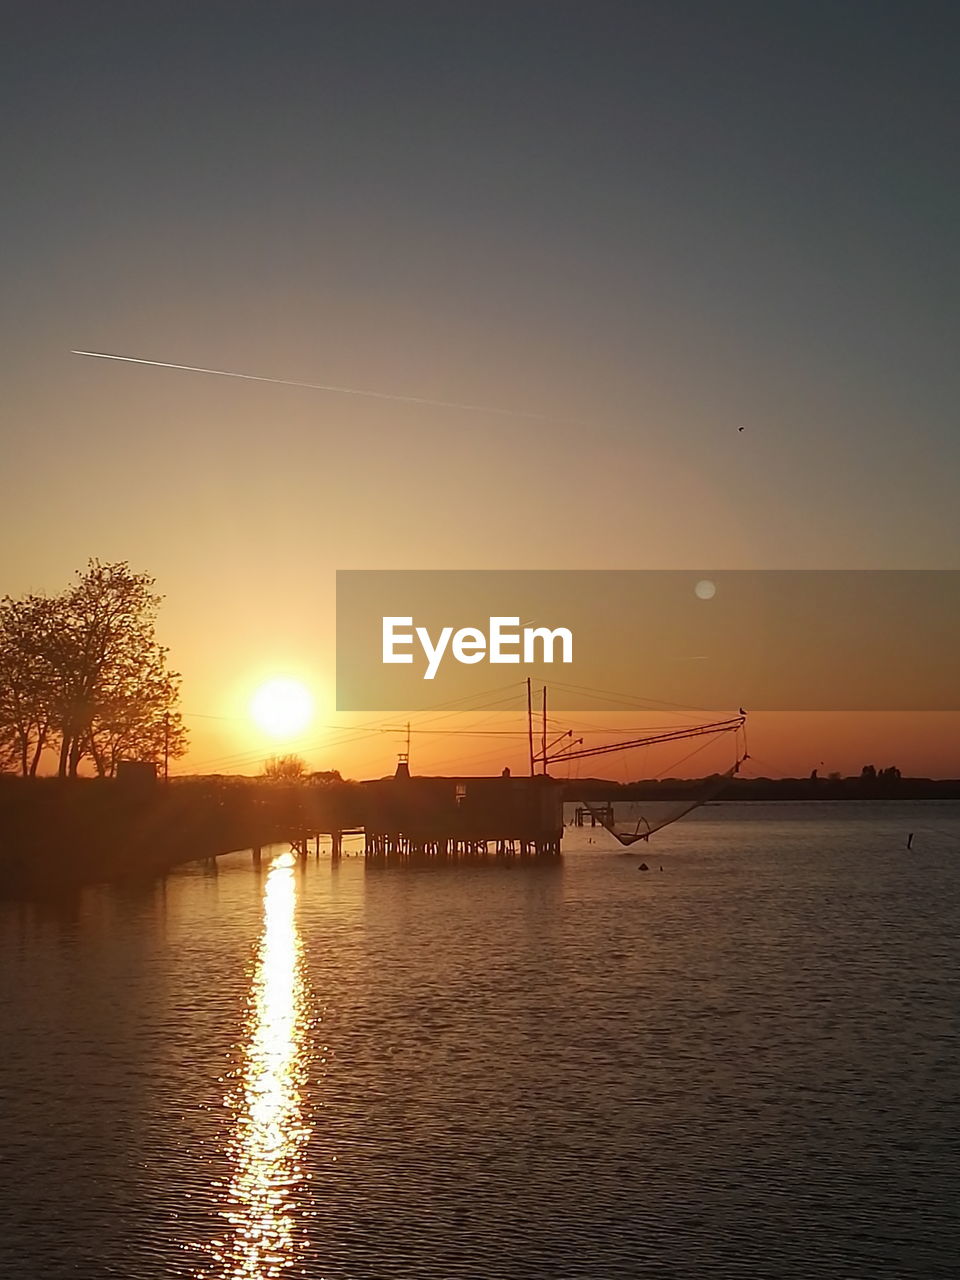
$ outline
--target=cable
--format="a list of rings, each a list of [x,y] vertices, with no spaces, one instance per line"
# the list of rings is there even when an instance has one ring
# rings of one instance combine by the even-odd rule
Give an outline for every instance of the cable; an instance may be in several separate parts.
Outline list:
[[[573,693],[585,693],[604,698],[609,701],[621,703],[628,707],[640,705],[647,706],[661,706],[698,715],[712,710],[708,708],[696,707],[687,704],[678,704],[654,699],[638,697],[631,697],[609,691],[593,689],[588,687],[567,684],[557,681],[553,681],[552,686]]]

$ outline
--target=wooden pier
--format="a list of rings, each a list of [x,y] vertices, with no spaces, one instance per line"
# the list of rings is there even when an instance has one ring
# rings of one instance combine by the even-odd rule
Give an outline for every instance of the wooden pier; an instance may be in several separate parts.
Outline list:
[[[594,828],[599,825],[603,826],[605,821],[610,823],[614,822],[613,804],[609,800],[600,804],[591,806],[579,805],[575,811],[574,818],[574,825],[579,828],[583,827],[589,818],[589,825]]]

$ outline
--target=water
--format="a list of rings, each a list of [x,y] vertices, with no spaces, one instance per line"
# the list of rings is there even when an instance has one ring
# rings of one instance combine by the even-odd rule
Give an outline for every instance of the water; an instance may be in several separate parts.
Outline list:
[[[705,808],[626,857],[602,830],[567,831],[563,864],[367,869],[359,857],[298,867],[283,855],[257,874],[246,855],[222,859],[216,873],[195,865],[149,885],[94,887],[61,902],[0,902],[0,1277],[69,1277],[323,1277],[327,1280],[582,1277],[953,1277],[960,1245],[960,805],[724,805]]]

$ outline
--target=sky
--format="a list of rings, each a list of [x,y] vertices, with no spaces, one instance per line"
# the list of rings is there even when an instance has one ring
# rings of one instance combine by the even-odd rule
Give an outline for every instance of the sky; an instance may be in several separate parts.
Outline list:
[[[365,777],[391,768],[395,738],[333,712],[334,576],[337,568],[959,568],[958,295],[960,188],[955,162],[959,18],[953,5],[928,3],[373,3],[13,4],[5,9],[0,66],[3,306],[0,310],[0,591],[59,590],[90,555],[151,571],[166,597],[159,631],[181,673],[193,751],[180,768],[252,768],[272,748],[251,727],[245,705],[258,681],[283,672],[308,682],[319,700],[310,762]],[[753,734],[786,772],[807,772],[823,759],[847,773],[877,755],[909,772],[960,775],[960,717],[758,717]],[[75,348],[541,414],[514,418],[78,358]],[[421,745],[424,768],[491,767],[476,742]],[[657,701],[639,671],[633,694]]]

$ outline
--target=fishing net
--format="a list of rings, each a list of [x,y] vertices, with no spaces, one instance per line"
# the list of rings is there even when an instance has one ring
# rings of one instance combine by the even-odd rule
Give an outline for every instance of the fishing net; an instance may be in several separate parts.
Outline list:
[[[651,835],[687,815],[719,794],[738,771],[741,761],[737,761],[731,768],[722,774],[716,774],[704,780],[696,787],[694,794],[677,800],[643,802],[639,805],[631,805],[630,809],[638,809],[642,806],[643,811],[617,820],[615,814],[612,819],[613,806],[599,805],[585,801],[584,805],[594,818],[624,846],[628,847],[639,841],[648,841]]]

